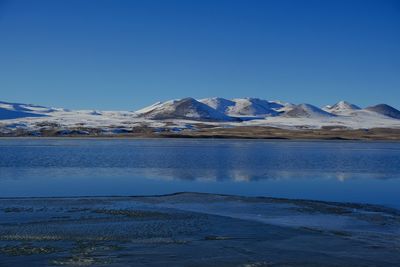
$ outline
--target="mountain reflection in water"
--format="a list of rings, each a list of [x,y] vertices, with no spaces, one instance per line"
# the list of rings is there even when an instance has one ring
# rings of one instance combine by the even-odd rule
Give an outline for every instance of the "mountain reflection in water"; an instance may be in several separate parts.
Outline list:
[[[217,140],[192,139],[188,140],[176,139],[1,139],[0,143],[0,196],[60,196],[93,195],[137,195],[162,194],[183,191],[192,191],[228,194],[251,195],[378,203],[394,205],[400,202],[394,188],[400,188],[400,143],[388,142],[311,141]]]

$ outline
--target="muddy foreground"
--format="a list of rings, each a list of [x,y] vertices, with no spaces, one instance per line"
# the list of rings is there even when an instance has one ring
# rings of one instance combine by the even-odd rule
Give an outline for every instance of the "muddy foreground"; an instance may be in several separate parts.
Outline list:
[[[244,197],[189,193],[149,197],[50,198],[0,199],[0,266],[400,266],[400,210],[380,206],[266,198]]]

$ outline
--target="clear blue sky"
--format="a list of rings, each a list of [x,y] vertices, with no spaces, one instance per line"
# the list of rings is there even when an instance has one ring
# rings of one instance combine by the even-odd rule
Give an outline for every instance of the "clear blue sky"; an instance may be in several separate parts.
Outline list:
[[[319,105],[329,104],[344,99],[362,106],[384,102],[400,108],[400,1],[380,0],[373,1],[365,0],[280,0],[272,1],[242,0],[137,0],[47,0],[0,0],[0,100],[76,108],[117,109],[133,110],[157,101],[190,96],[198,98],[216,96],[229,98],[250,96],[274,100],[279,99],[296,103],[307,102]]]

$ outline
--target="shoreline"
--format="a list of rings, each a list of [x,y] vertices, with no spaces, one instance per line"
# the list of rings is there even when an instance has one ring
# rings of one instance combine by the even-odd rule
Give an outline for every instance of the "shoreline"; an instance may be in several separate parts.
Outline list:
[[[323,204],[343,205],[366,206],[398,209],[400,213],[400,208],[388,206],[392,204],[379,204],[363,202],[341,201],[333,201],[313,199],[303,198],[291,198],[279,197],[263,196],[259,195],[251,196],[236,194],[213,193],[190,191],[181,191],[179,192],[161,194],[127,195],[97,195],[61,196],[26,196],[4,197],[0,196],[0,201],[5,200],[49,200],[56,200],[63,199],[67,200],[88,199],[124,199],[129,198],[133,199],[140,198],[164,198],[190,194],[201,196],[210,196],[221,197],[251,199],[257,199],[269,201],[284,202],[313,202]]]
[[[354,141],[362,140],[383,141],[400,141],[400,129],[388,128],[354,129],[286,129],[270,127],[250,126],[242,126],[230,128],[217,127],[211,128],[203,128],[196,130],[183,130],[176,132],[169,131],[159,132],[136,132],[116,134],[106,134],[98,133],[96,128],[96,133],[90,132],[94,129],[86,129],[88,133],[82,134],[57,134],[57,132],[44,132],[34,136],[33,133],[22,133],[18,134],[14,133],[4,134],[0,135],[0,139],[15,138],[32,138],[36,139],[45,138],[77,138],[122,139],[166,139],[170,138],[181,139],[189,139],[193,138],[204,139],[220,139],[265,140],[323,140]]]
[[[47,137],[27,136],[11,136],[9,137],[0,137],[0,140],[200,140],[216,140],[249,141],[257,141],[264,142],[262,141],[281,142],[357,142],[371,142],[396,143],[400,142],[400,137],[397,139],[321,139],[313,138],[307,139],[295,138],[291,139],[277,138],[255,138],[233,137],[192,137],[176,136],[162,137],[158,136],[150,137],[123,136],[56,136],[52,137],[46,136]]]

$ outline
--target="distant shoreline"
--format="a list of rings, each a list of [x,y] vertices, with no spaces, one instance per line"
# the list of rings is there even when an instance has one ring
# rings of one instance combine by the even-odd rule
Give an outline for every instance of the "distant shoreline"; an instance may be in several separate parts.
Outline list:
[[[346,140],[355,141],[360,140],[383,141],[400,141],[400,129],[386,128],[358,129],[323,128],[321,129],[285,129],[272,127],[254,126],[242,126],[229,128],[218,127],[206,128],[195,130],[184,130],[177,132],[168,131],[160,132],[144,131],[110,134],[100,134],[95,128],[93,134],[90,129],[84,129],[87,131],[83,134],[64,134],[60,135],[55,132],[44,132],[39,135],[34,135],[30,133],[13,133],[0,135],[1,139],[14,138],[32,138],[36,139],[45,138],[88,138],[111,139],[116,139],[120,138],[127,139],[181,138],[180,139],[192,138],[205,139],[250,139],[273,140]]]

